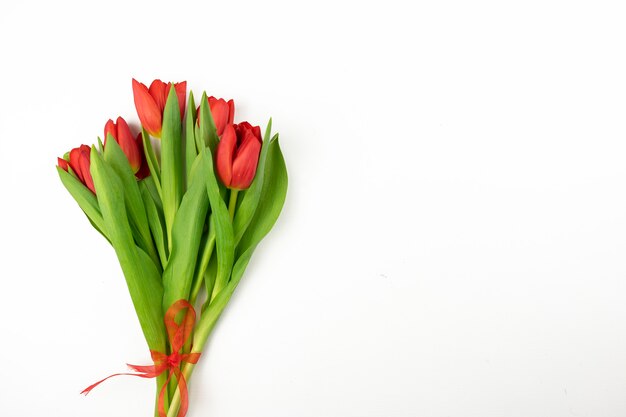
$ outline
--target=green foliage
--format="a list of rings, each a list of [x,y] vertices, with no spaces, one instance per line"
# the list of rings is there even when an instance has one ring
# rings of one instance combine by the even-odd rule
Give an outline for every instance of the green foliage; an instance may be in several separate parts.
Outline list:
[[[175,88],[171,87],[169,93],[163,115],[163,119],[161,145],[161,178],[163,209],[166,227],[168,242],[168,247],[171,252],[172,248],[172,230],[177,211],[181,201],[184,191],[183,184],[184,174],[182,169],[183,165],[182,152],[182,130],[179,106]]]
[[[202,95],[198,113],[193,94],[189,94],[184,132],[175,88],[170,88],[163,115],[160,157],[153,147],[149,134],[142,129],[144,152],[151,175],[138,182],[126,156],[116,141],[109,135],[104,148],[98,139],[100,151],[91,149],[91,171],[96,191],[95,195],[70,172],[57,168],[62,182],[96,229],[112,244],[119,261],[143,332],[151,351],[168,352],[167,341],[163,320],[163,312],[179,299],[195,300],[202,287],[208,292],[195,332],[193,351],[200,352],[208,336],[238,285],[257,245],[273,227],[284,205],[288,182],[286,168],[277,135],[271,136],[271,118],[266,129],[254,180],[248,189],[237,194],[230,193],[218,179],[215,171],[214,158],[219,140],[206,93]],[[232,221],[225,197],[232,195],[231,209],[235,212]]]
[[[188,187],[190,183],[189,179],[192,165],[198,154],[195,140],[196,116],[196,106],[194,100],[193,92],[190,92],[187,107],[185,125],[185,169],[187,185]]]
[[[206,93],[203,93],[200,106],[200,122],[199,124],[197,141],[198,151],[202,150],[206,147],[208,147],[214,156],[219,141],[213,117],[211,112]]]
[[[153,243],[145,207],[137,181],[128,160],[126,156],[114,138],[109,134],[106,140],[107,144],[104,150],[104,159],[114,170],[121,182],[124,192],[124,196],[127,212],[134,231],[134,237],[139,247],[143,249],[152,259],[157,269],[161,270],[161,265],[159,257]]]
[[[206,183],[206,190],[208,194],[212,212],[212,220],[215,224],[217,263],[217,275],[215,285],[211,297],[215,297],[225,286],[228,283],[234,258],[234,238],[232,226],[228,210],[220,192],[213,166],[213,161],[210,148],[206,147],[204,154],[204,168]]]
[[[151,175],[152,180],[157,191],[159,195],[159,201],[162,197],[161,178],[161,171],[159,162],[155,152],[152,146],[150,136],[146,130],[142,128],[142,140],[146,159]]]
[[[163,274],[164,293],[163,304],[164,311],[178,299],[188,299],[194,275],[195,268],[209,203],[204,181],[201,176],[196,176],[184,197],[176,215],[172,230],[172,242],[169,260]]]
[[[146,340],[150,349],[164,352],[165,344],[165,332],[163,322],[163,313],[161,306],[163,291],[160,274],[150,257],[140,248],[135,244],[126,208],[123,183],[111,165],[106,162],[96,149],[92,147],[91,156],[91,171],[107,235],[115,251],[125,276],[129,291]]]
[[[59,167],[57,167],[57,171],[62,182],[65,187],[75,200],[86,215],[92,224],[103,236],[107,237],[105,229],[104,221],[101,214],[97,198],[78,178]]]
[[[201,351],[203,345],[240,281],[256,247],[274,225],[282,209],[285,200],[288,182],[286,167],[277,136],[269,142],[267,159],[264,171],[261,195],[256,212],[251,221],[237,248],[237,258],[232,268],[232,274],[228,284],[214,299],[203,306],[203,313],[196,329],[196,336],[194,340],[194,351]]]
[[[233,220],[233,224],[235,243],[237,245],[241,239],[256,211],[260,200],[263,186],[265,171],[265,166],[269,148],[272,122],[270,118],[264,136],[263,144],[259,158],[256,175],[252,183],[249,188],[245,193],[243,198],[237,209],[236,215]],[[271,139],[276,140],[277,136]]]

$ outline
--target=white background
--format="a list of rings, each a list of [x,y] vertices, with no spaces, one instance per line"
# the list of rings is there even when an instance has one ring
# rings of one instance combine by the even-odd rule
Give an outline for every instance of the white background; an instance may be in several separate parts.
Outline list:
[[[290,178],[288,198],[280,221],[256,253],[242,283],[209,342],[193,381],[189,417],[269,416],[336,417],[495,417],[626,416],[626,14],[620,1],[420,2],[315,1],[303,2],[76,2],[58,1],[4,2],[0,7],[0,258],[0,397],[3,416],[151,416],[154,382],[135,378],[114,378],[85,398],[78,394],[83,387],[130,364],[150,361],[114,252],[93,229],[61,184],[54,169],[57,156],[82,143],[93,143],[108,119],[120,115],[137,124],[130,79],[188,81],[190,89],[236,100],[236,119],[263,125],[271,115],[280,134]]]

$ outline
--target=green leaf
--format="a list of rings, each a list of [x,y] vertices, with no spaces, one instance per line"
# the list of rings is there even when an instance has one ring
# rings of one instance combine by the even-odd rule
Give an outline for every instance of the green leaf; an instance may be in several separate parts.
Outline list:
[[[190,297],[192,304],[195,303],[198,294],[202,286],[205,275],[209,262],[212,257],[216,236],[214,222],[210,215],[208,218],[209,229],[203,236],[200,247],[202,248],[201,256],[199,256],[194,275]],[[211,290],[208,294],[212,293],[212,286]]]
[[[81,208],[95,228],[106,237],[104,221],[101,214],[97,198],[81,181],[58,166],[57,168],[58,173],[63,184]]]
[[[241,241],[237,251],[241,251],[232,269],[232,276],[227,286],[211,301],[204,304],[201,317],[196,327],[193,351],[197,353],[201,351],[207,338],[231,297],[240,281],[255,249],[264,236],[271,230],[282,209],[285,200],[288,182],[286,168],[278,140],[274,139],[270,143],[264,174],[263,188],[257,211]],[[206,277],[207,284],[210,278]]]
[[[109,244],[111,243],[107,236],[104,234],[102,230],[100,230],[98,226],[88,217],[87,217],[90,223],[94,228],[95,229],[109,242]]]
[[[259,158],[256,175],[251,185],[245,193],[241,202],[237,208],[236,214],[233,220],[233,226],[236,246],[238,244],[253,217],[258,205],[260,199],[263,186],[264,178],[265,165],[270,144],[270,139],[271,132],[272,120],[270,119],[267,126],[263,140],[263,144]],[[277,136],[274,136],[271,140],[276,140]]]
[[[226,285],[229,279],[234,258],[234,238],[232,225],[227,207],[222,197],[213,166],[213,160],[210,148],[207,147],[204,152],[204,164],[206,186],[212,212],[212,218],[215,223],[217,260],[218,264],[216,281],[211,298],[216,296]],[[201,120],[201,124],[206,121]]]
[[[158,191],[155,184],[154,177],[151,175],[139,181],[144,184],[149,192],[161,216],[163,216],[162,200]]]
[[[161,174],[161,171],[158,159],[153,148],[149,133],[146,130],[142,128],[142,140],[146,159],[155,187],[158,192],[160,199],[162,199]]]
[[[200,318],[195,330],[194,344],[191,352],[201,352],[205,342],[232,296],[250,260],[255,247],[251,247],[242,254],[233,267],[232,276],[232,280],[212,301],[208,301],[204,304]],[[210,283],[210,279],[208,275],[205,279]],[[210,267],[207,273],[211,271]]]
[[[191,167],[198,154],[196,147],[195,138],[196,116],[196,108],[193,94],[190,90],[186,115],[185,126],[185,164],[187,184],[190,185],[190,177]]]
[[[142,199],[146,208],[146,212],[151,233],[154,240],[161,264],[163,269],[167,265],[168,257],[168,253],[165,241],[164,220],[156,205],[152,196],[148,188],[148,183],[142,180],[139,184]]]
[[[195,179],[197,175],[203,176],[204,174],[204,170],[201,166],[203,160],[202,155],[203,154],[199,154],[193,162],[191,167],[189,179],[190,184],[192,184],[196,181]]]
[[[206,146],[203,141],[201,137],[201,131],[199,125],[200,124],[196,124],[194,128],[195,134],[195,138],[196,150],[199,154],[203,151]]]
[[[285,200],[288,184],[288,180],[286,168],[283,156],[279,144],[277,137],[270,141],[267,159],[265,167],[263,186],[260,199],[255,214],[241,240],[237,249],[237,258],[241,258],[250,248],[254,248],[265,236],[272,228],[280,214]]]
[[[207,98],[206,92],[204,92],[201,99],[200,110],[200,119],[199,134],[200,138],[199,142],[205,144],[202,148],[198,147],[199,151],[203,148],[209,146],[212,154],[216,154],[215,153],[219,139],[217,135],[217,131]]]
[[[172,245],[169,259],[163,274],[164,293],[163,302],[164,311],[179,299],[188,299],[192,285],[200,244],[209,204],[204,178],[197,176],[197,181],[192,182],[191,186],[185,195],[176,216],[172,230]]]
[[[122,182],[114,170],[92,146],[91,155],[91,171],[107,233],[122,268],[137,315],[146,340],[150,349],[163,352],[165,348],[165,331],[163,323],[163,312],[161,306],[163,291],[160,275],[150,257],[141,249],[135,245],[127,215]]]
[[[208,265],[204,273],[204,281],[205,287],[207,294],[212,294],[217,274],[217,256],[213,252]]]
[[[146,213],[146,210],[136,178],[125,154],[111,134],[106,138],[107,143],[104,153],[104,159],[114,170],[122,183],[127,212],[133,229],[137,231],[135,237],[138,244],[153,260],[157,269],[161,268],[160,259],[154,246]]]
[[[165,107],[163,117],[161,145],[161,178],[163,209],[168,240],[168,246],[171,252],[173,246],[172,237],[172,230],[177,211],[182,199],[183,191],[183,178],[184,174],[183,170],[181,126],[180,110],[175,88],[170,88],[169,95]]]

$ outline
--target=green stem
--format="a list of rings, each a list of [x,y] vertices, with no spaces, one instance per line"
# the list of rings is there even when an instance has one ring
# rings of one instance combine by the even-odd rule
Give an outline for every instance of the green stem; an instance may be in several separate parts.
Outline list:
[[[166,381],[168,376],[166,372],[156,377],[157,388],[155,402],[155,417],[159,417],[158,408],[158,402],[161,390]],[[169,404],[169,395],[167,395],[167,389],[164,396],[164,406],[167,411]]]
[[[209,235],[206,242],[202,255],[201,260],[199,267],[198,272],[194,280],[190,298],[190,303],[194,305],[203,282],[203,278],[205,273],[215,246],[216,236],[212,221],[209,220],[210,227],[209,231]]]
[[[217,276],[217,257],[212,257],[210,261],[206,271],[204,275],[204,281],[207,294],[210,298],[212,296]]]
[[[180,402],[181,398],[179,389],[177,388],[173,398],[169,409],[166,417],[176,417],[180,406]],[[188,386],[190,376],[195,365],[189,363],[185,363],[184,367],[182,372]]]
[[[203,312],[196,329],[202,331],[196,331],[194,335],[192,352],[201,353],[208,338],[222,312],[228,303],[234,290],[234,286],[229,292],[227,287],[225,291],[213,302],[207,310]],[[167,417],[176,417],[180,406],[180,390],[177,388],[170,403],[170,407],[168,412]],[[188,386],[194,368],[194,364],[185,363],[182,370],[182,373]],[[200,325],[206,323],[206,325]]]
[[[210,227],[209,231],[209,235],[205,244],[199,267],[197,271],[197,275],[194,280],[189,301],[191,305],[195,305],[198,294],[204,282],[204,276],[211,258],[215,244],[216,237],[214,228],[210,218],[209,220]],[[189,337],[184,346],[183,351],[185,352],[189,352],[191,347],[192,337]]]
[[[162,261],[154,245],[149,229],[148,228],[147,235],[141,232],[141,237],[144,243],[148,250],[148,254],[151,258],[157,267],[162,270],[163,266],[162,265]]]
[[[230,192],[230,198],[228,210],[229,210],[229,216],[232,224],[235,214],[239,190],[231,189]],[[228,283],[228,281],[224,282],[220,279],[221,280],[215,282],[213,290],[209,297],[210,303],[219,295],[222,290]]]
[[[239,191],[235,189],[231,189],[229,205],[229,212],[231,221],[231,223],[233,219],[235,214],[237,198],[238,194]]]

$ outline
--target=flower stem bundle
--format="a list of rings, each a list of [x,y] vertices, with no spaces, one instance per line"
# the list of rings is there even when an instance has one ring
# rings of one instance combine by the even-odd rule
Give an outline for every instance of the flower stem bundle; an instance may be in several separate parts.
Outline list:
[[[134,79],[132,84],[135,103],[142,131],[134,133],[122,117],[106,122],[103,141],[99,138],[95,146],[81,145],[59,158],[57,170],[64,185],[86,215],[92,225],[113,247],[123,272],[135,310],[154,363],[148,366],[133,365],[134,375],[157,380],[155,415],[162,417],[183,417],[187,410],[187,385],[207,339],[240,281],[256,247],[274,225],[281,211],[287,191],[287,173],[277,134],[272,135],[270,118],[263,136],[260,127],[246,122],[234,124],[235,102],[202,95],[199,106],[195,103],[193,93],[186,94],[186,83],[166,83],[156,80],[148,87]],[[197,319],[193,306],[199,307]],[[87,393],[101,381],[86,389]]]

